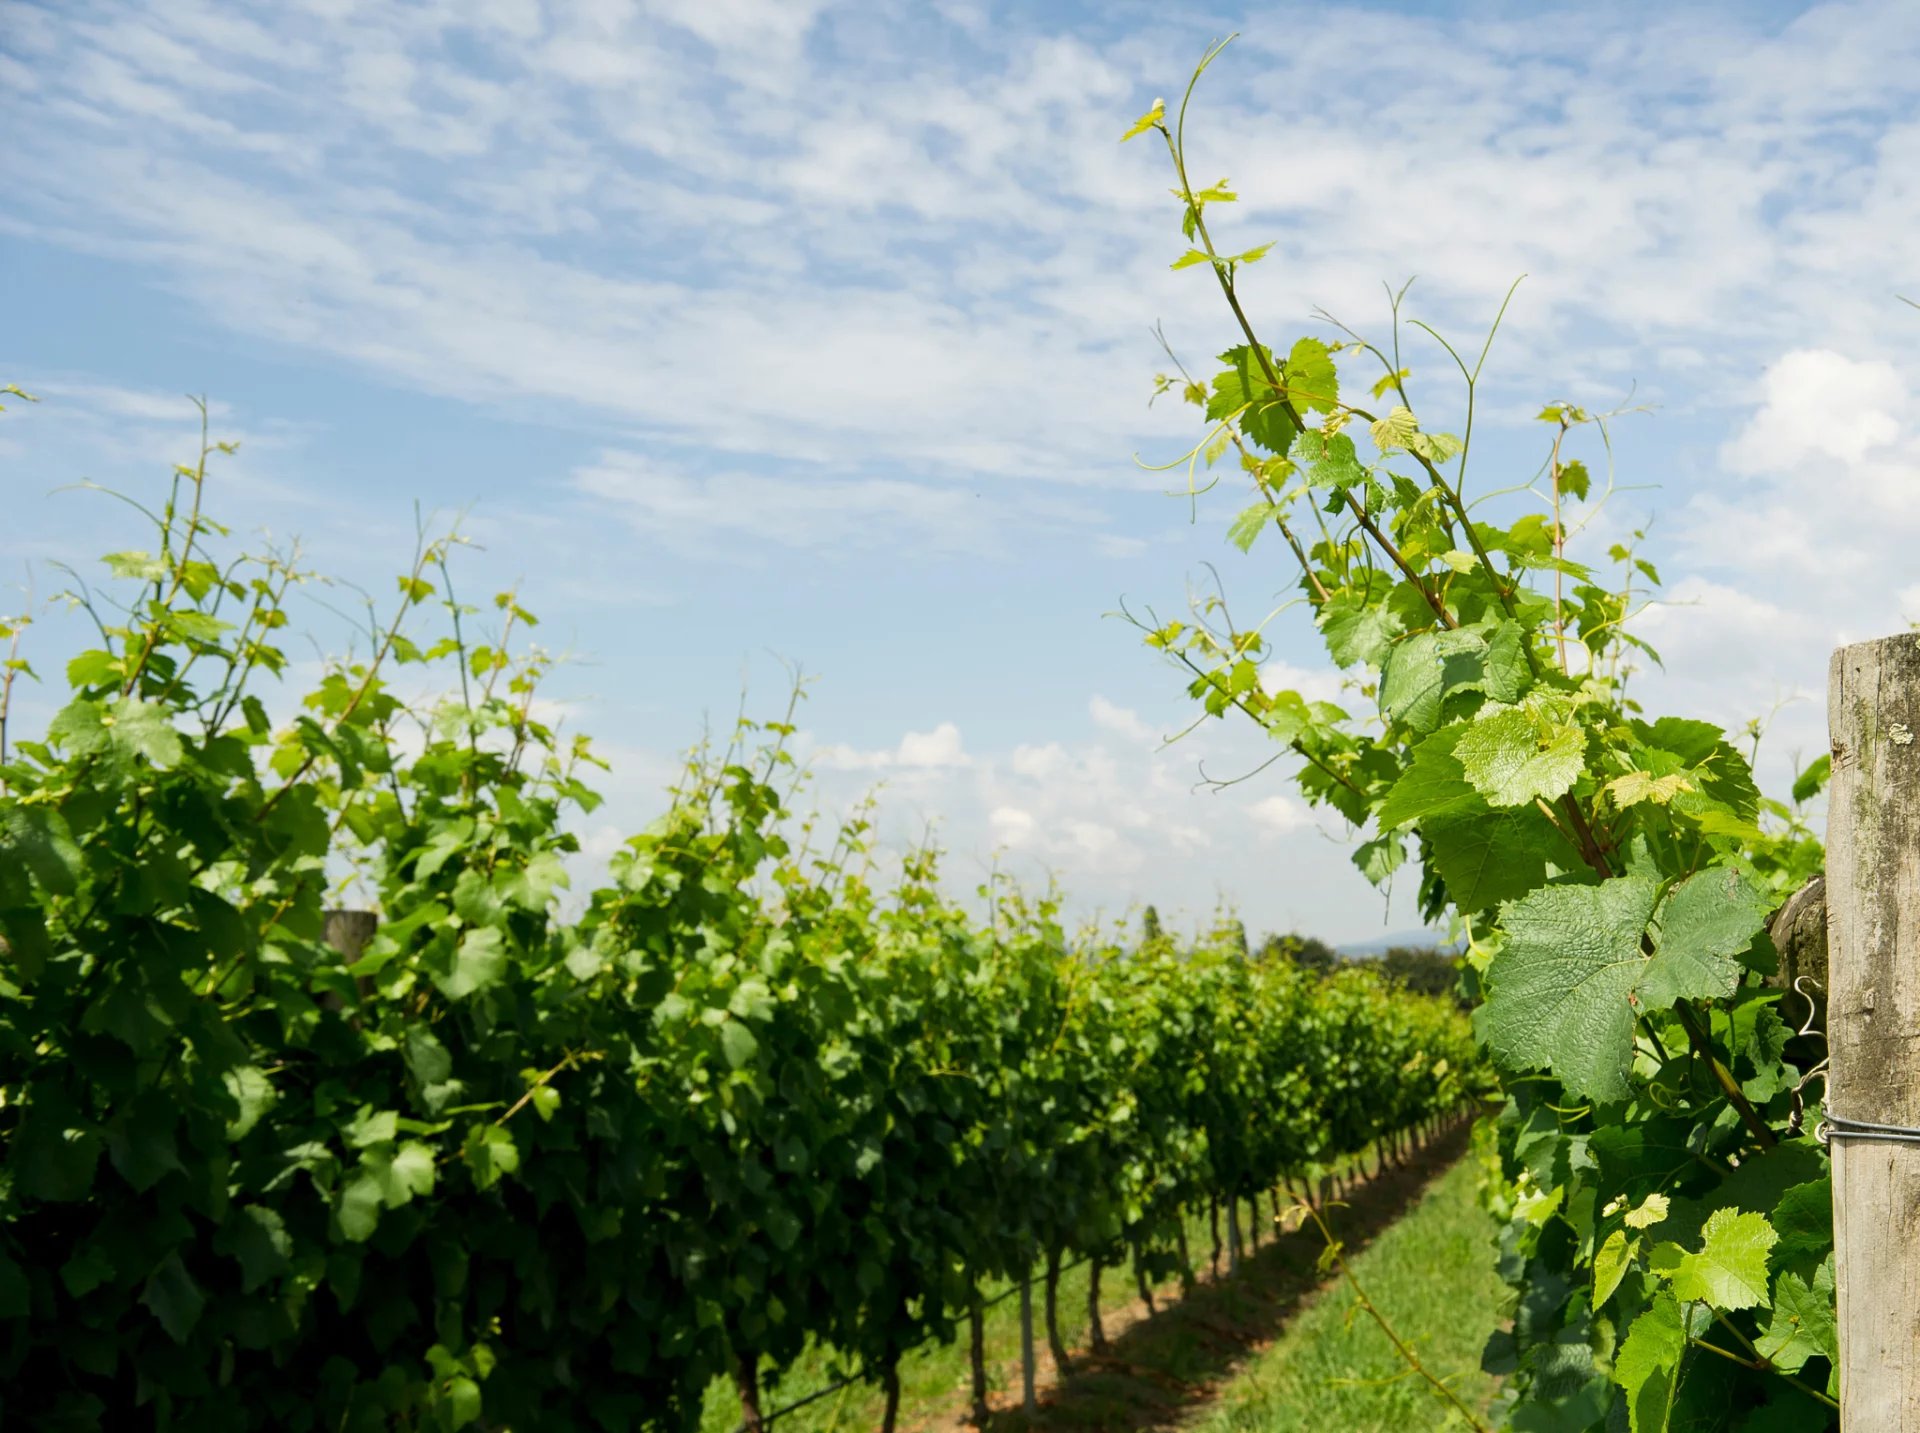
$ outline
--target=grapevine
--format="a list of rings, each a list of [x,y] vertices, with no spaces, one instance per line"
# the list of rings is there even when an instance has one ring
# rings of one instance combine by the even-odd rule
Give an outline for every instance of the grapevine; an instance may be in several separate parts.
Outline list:
[[[1815,1429],[1831,1426],[1837,1405],[1830,1183],[1825,1153],[1805,1131],[1822,1053],[1798,1005],[1786,1019],[1768,917],[1819,868],[1821,853],[1798,809],[1826,780],[1824,761],[1796,782],[1793,806],[1762,798],[1746,757],[1719,727],[1678,716],[1649,719],[1625,688],[1636,655],[1653,655],[1626,625],[1659,573],[1630,543],[1608,550],[1615,578],[1569,554],[1579,523],[1608,497],[1577,454],[1582,436],[1605,436],[1606,416],[1558,402],[1540,412],[1549,434],[1544,490],[1520,479],[1502,507],[1468,488],[1475,402],[1487,346],[1472,364],[1425,325],[1461,382],[1457,437],[1416,406],[1402,352],[1404,291],[1392,299],[1392,340],[1383,347],[1338,324],[1280,350],[1260,341],[1240,280],[1271,246],[1228,252],[1209,221],[1236,198],[1226,179],[1201,188],[1188,169],[1185,116],[1218,45],[1206,54],[1172,119],[1159,101],[1124,135],[1164,141],[1188,248],[1172,265],[1211,273],[1235,335],[1210,382],[1163,374],[1155,384],[1204,410],[1207,432],[1183,463],[1235,462],[1253,491],[1228,536],[1245,553],[1272,530],[1328,654],[1359,698],[1356,711],[1260,684],[1266,636],[1224,625],[1217,600],[1178,622],[1136,618],[1149,645],[1180,665],[1210,717],[1241,713],[1301,760],[1299,787],[1365,832],[1355,863],[1379,885],[1413,862],[1425,913],[1452,916],[1468,940],[1477,1034],[1504,1081],[1501,1270],[1514,1290],[1510,1325],[1488,1345],[1485,1368],[1509,1378],[1499,1413],[1519,1426],[1566,1429]],[[1378,369],[1363,407],[1348,394]]]

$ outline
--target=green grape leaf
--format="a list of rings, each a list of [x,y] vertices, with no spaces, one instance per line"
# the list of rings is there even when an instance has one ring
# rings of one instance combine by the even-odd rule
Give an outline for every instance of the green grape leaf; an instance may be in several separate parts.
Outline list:
[[[1584,769],[1585,737],[1577,725],[1553,723],[1544,730],[1527,711],[1508,707],[1473,721],[1454,746],[1454,754],[1466,777],[1492,807],[1513,807],[1539,800],[1553,801],[1570,789]]]
[[[1338,406],[1338,375],[1331,353],[1324,342],[1304,336],[1296,342],[1289,355],[1284,371],[1288,394],[1297,410],[1330,413]]]
[[[1422,820],[1420,830],[1431,846],[1433,866],[1446,883],[1447,892],[1462,912],[1480,911],[1525,894],[1545,882],[1548,860],[1569,868],[1579,859],[1548,820],[1531,806],[1497,811],[1459,810],[1433,814]]]
[[[1790,1187],[1782,1194],[1771,1215],[1771,1221],[1779,1237],[1770,1259],[1773,1269],[1797,1271],[1805,1279],[1812,1277],[1813,1271],[1833,1248],[1833,1209],[1830,1177],[1822,1178]]]
[[[31,806],[10,802],[0,813],[0,861],[23,867],[41,888],[52,895],[67,896],[76,892],[87,868],[84,854],[72,836],[67,821],[59,812],[43,806]]]
[[[1794,804],[1801,804],[1810,800],[1826,787],[1831,777],[1831,754],[1823,754],[1802,771],[1793,783],[1791,793]]]
[[[745,1023],[737,1019],[730,1019],[719,1029],[723,1053],[729,1068],[738,1070],[751,1061],[758,1048],[758,1042]]]
[[[279,1212],[262,1205],[240,1205],[232,1208],[213,1241],[214,1251],[236,1259],[241,1264],[243,1292],[249,1292],[289,1269],[293,1245]]]
[[[1735,957],[1746,950],[1763,928],[1773,897],[1755,878],[1729,866],[1711,866],[1676,886],[1661,907],[1655,937],[1656,951],[1640,993],[1648,1008],[1666,1008],[1682,998],[1717,999],[1730,995],[1739,982],[1742,966]]]
[[[1248,552],[1255,541],[1273,519],[1282,513],[1282,508],[1270,502],[1259,502],[1243,510],[1230,526],[1227,539],[1243,552]]]
[[[1671,1242],[1657,1246],[1650,1257],[1651,1268],[1669,1279],[1675,1297],[1684,1302],[1703,1301],[1724,1312],[1768,1304],[1768,1254],[1778,1237],[1765,1215],[1725,1208],[1715,1210],[1704,1225],[1702,1250],[1690,1254]]]
[[[436,1180],[433,1157],[428,1145],[409,1140],[394,1150],[378,1147],[364,1151],[354,1175],[342,1185],[336,1203],[336,1213],[342,1234],[350,1241],[362,1242],[372,1235],[382,1210],[402,1207],[416,1196],[430,1193]]]
[[[1485,806],[1453,753],[1456,745],[1470,728],[1465,724],[1454,724],[1433,734],[1414,747],[1410,764],[1390,790],[1375,814],[1379,830],[1386,831],[1439,814],[1484,811]]]
[[[1664,1231],[1670,1240],[1690,1247],[1701,1238],[1707,1221],[1717,1209],[1726,1208],[1770,1215],[1790,1188],[1823,1178],[1828,1167],[1825,1153],[1810,1133],[1793,1139],[1784,1139],[1763,1159],[1747,1158],[1727,1176],[1695,1198],[1676,1197]]]
[[[1561,491],[1577,500],[1584,501],[1588,496],[1590,489],[1590,474],[1584,463],[1576,459],[1560,465],[1558,478]]]
[[[1428,630],[1405,637],[1391,648],[1383,665],[1380,686],[1380,707],[1390,724],[1402,725],[1415,734],[1431,733],[1439,723],[1444,686],[1439,635]]]
[[[1823,1357],[1834,1363],[1839,1362],[1833,1266],[1830,1260],[1820,1265],[1811,1283],[1794,1272],[1782,1274],[1776,1284],[1770,1323],[1755,1343],[1758,1353],[1786,1373],[1798,1372],[1810,1357]]]
[[[432,972],[435,985],[451,999],[461,999],[496,985],[505,975],[508,965],[508,956],[502,931],[498,927],[484,926],[465,930],[445,967]]]
[[[1663,1289],[1634,1321],[1616,1357],[1612,1377],[1626,1391],[1630,1433],[1666,1433],[1674,1395],[1688,1342],[1685,1318],[1673,1294]]]
[[[462,1375],[449,1379],[444,1395],[444,1403],[449,1429],[458,1430],[477,1420],[483,1412],[482,1390],[472,1378]]]
[[[1482,663],[1482,673],[1478,684],[1491,701],[1510,704],[1519,701],[1532,680],[1526,656],[1524,631],[1517,622],[1501,621],[1493,628]]]
[[[154,1270],[146,1282],[140,1300],[154,1315],[168,1335],[178,1344],[185,1344],[206,1305],[206,1298],[187,1270],[177,1252],[168,1254]]]
[[[428,1030],[415,1026],[407,1031],[404,1044],[406,1060],[409,1070],[422,1087],[440,1085],[451,1077],[452,1059],[444,1044]]]
[[[1639,944],[1658,892],[1656,881],[1631,875],[1594,886],[1551,886],[1533,892],[1503,907],[1501,922],[1509,939],[1486,973],[1491,992],[1476,1018],[1497,1060],[1513,1069],[1549,1068],[1574,1097],[1603,1101],[1625,1098],[1634,1017],[1629,998],[1646,968]]]
[[[462,1156],[472,1172],[476,1185],[482,1189],[490,1188],[504,1176],[516,1172],[520,1166],[520,1152],[511,1132],[503,1126],[487,1123],[471,1127],[462,1149]]]
[[[1623,810],[1645,802],[1665,805],[1679,795],[1695,789],[1685,772],[1675,771],[1656,777],[1646,771],[1633,770],[1608,782],[1604,789],[1617,808]]]
[[[1670,1210],[1670,1199],[1660,1192],[1648,1195],[1640,1204],[1623,1216],[1626,1227],[1644,1230],[1660,1223],[1666,1219]]]
[[[1123,143],[1138,136],[1164,120],[1165,108],[1163,99],[1156,99],[1151,108],[1139,117],[1120,138]]]
[[[1362,594],[1346,588],[1332,594],[1320,608],[1317,617],[1330,653],[1337,665],[1344,668],[1360,665],[1375,667],[1384,661],[1394,641],[1405,630],[1404,625],[1384,602],[1370,601]]]
[[[1742,1091],[1757,1105],[1764,1105],[1776,1095],[1793,1088],[1800,1078],[1798,1069],[1787,1064],[1783,1058],[1785,1049],[1794,1032],[1778,1015],[1770,1003],[1752,999],[1732,1010],[1733,1045],[1736,1052],[1751,1066],[1753,1073],[1741,1081]]]
[[[79,1251],[62,1266],[59,1277],[71,1296],[77,1299],[114,1278],[117,1272],[114,1256],[98,1241],[84,1244]]]
[[[106,1130],[107,1151],[115,1168],[134,1189],[144,1193],[166,1175],[183,1169],[175,1140],[176,1103],[160,1090],[149,1090],[136,1097]]]
[[[1213,379],[1213,392],[1206,409],[1208,418],[1219,423],[1239,414],[1239,422],[1247,437],[1275,454],[1284,455],[1291,446],[1297,428],[1267,376],[1267,366],[1272,364],[1271,354],[1242,344],[1219,356],[1228,367]]]
[[[237,1141],[245,1137],[278,1100],[278,1093],[265,1072],[256,1066],[247,1065],[223,1071],[221,1078],[227,1096],[231,1102],[229,1123],[226,1128],[226,1137],[231,1141]]]
[[[95,686],[118,686],[125,678],[125,666],[123,660],[104,650],[92,649],[80,653],[69,661],[66,670],[69,685],[76,688]]]
[[[1405,861],[1405,848],[1403,840],[1399,836],[1390,834],[1363,843],[1356,848],[1353,858],[1354,864],[1373,885],[1382,888],[1388,879]]]
[[[156,770],[170,770],[184,759],[184,747],[165,707],[128,698],[114,704],[106,721],[110,729],[110,743],[115,750],[129,757],[144,757]]]
[[[1308,430],[1300,436],[1299,454],[1308,464],[1307,472],[1309,483],[1339,493],[1367,482],[1367,469],[1360,461],[1353,440],[1342,432],[1329,436],[1318,430]]]
[[[1637,1238],[1630,1240],[1625,1231],[1616,1229],[1609,1235],[1595,1255],[1591,1306],[1597,1312],[1614,1293],[1639,1252],[1640,1242]]]
[[[1405,406],[1395,405],[1385,417],[1375,420],[1370,426],[1370,436],[1376,447],[1383,453],[1405,448],[1417,430],[1416,416]]]
[[[1284,455],[1288,453],[1298,432],[1298,428],[1283,402],[1276,400],[1257,402],[1247,408],[1240,418],[1241,427],[1246,436],[1259,446],[1276,455]]]

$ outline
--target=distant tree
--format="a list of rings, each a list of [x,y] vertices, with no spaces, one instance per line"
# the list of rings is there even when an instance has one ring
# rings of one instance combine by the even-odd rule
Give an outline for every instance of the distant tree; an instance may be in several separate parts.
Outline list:
[[[1145,907],[1143,918],[1143,939],[1145,943],[1150,944],[1160,941],[1163,936],[1163,929],[1160,917],[1155,906],[1150,904]]]
[[[1318,938],[1291,933],[1285,935],[1271,934],[1266,937],[1259,950],[1259,960],[1266,961],[1284,959],[1316,974],[1325,975],[1338,966],[1341,959],[1332,947]]]
[[[1238,919],[1233,919],[1226,922],[1225,931],[1227,943],[1244,959],[1250,959],[1249,943],[1244,923]]]
[[[1381,973],[1412,991],[1436,995],[1456,995],[1458,980],[1458,955],[1433,947],[1394,947],[1387,950],[1377,961]]]

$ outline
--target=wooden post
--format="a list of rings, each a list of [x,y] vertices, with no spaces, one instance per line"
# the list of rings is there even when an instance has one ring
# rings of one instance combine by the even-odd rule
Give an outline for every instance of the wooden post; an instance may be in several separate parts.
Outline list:
[[[1069,1356],[1058,1324],[1058,1288],[1061,1275],[1062,1249],[1057,1245],[1049,1247],[1044,1292],[1044,1316],[1049,1348],[1055,1364],[1057,1378],[1064,1378],[1071,1371]]]
[[[1036,1412],[1036,1363],[1032,1295],[1031,1262],[1028,1264],[1028,1277],[1023,1278],[1019,1287],[1019,1299],[1021,1334],[1022,1403],[1024,1412],[1030,1417]]]
[[[342,966],[350,966],[360,958],[378,931],[379,916],[371,911],[344,909],[324,910],[322,938],[325,943],[340,953]],[[328,1010],[339,1012],[345,1009],[345,1002],[338,994],[329,991],[319,996],[319,1003]],[[372,994],[372,983],[369,977],[356,977],[355,986],[359,999],[364,1000]],[[358,1016],[351,1019],[357,1027]]]
[[[1104,1353],[1108,1347],[1104,1333],[1100,1300],[1100,1277],[1102,1265],[1096,1254],[1089,1261],[1088,1298],[1089,1348],[1095,1354]]]
[[[1841,648],[1831,660],[1829,701],[1832,771],[1828,816],[1826,893],[1831,981],[1826,1022],[1831,1063],[1827,1109],[1849,1121],[1920,1127],[1920,635],[1910,633]],[[1920,1433],[1920,1144],[1842,1135],[1831,1141],[1843,1433]]]
[[[987,1397],[987,1382],[984,1353],[984,1313],[977,1286],[973,1290],[969,1308],[971,1399],[971,1422],[983,1430],[992,1419]]]
[[[740,1427],[743,1433],[762,1433],[763,1418],[759,1405],[758,1365],[757,1355],[741,1349],[736,1356],[735,1381],[742,1410]]]
[[[323,912],[323,941],[341,953],[344,964],[351,964],[358,960],[377,932],[379,920],[377,913],[361,910],[336,909]]]

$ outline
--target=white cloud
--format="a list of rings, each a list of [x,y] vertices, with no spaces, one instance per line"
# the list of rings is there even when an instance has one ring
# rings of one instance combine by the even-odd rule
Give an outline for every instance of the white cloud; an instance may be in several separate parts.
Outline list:
[[[1031,813],[1015,807],[1003,806],[992,809],[989,819],[990,833],[994,842],[1016,850],[1030,843],[1034,836],[1035,822]]]
[[[1259,673],[1260,686],[1269,694],[1292,690],[1308,701],[1340,702],[1345,678],[1337,669],[1330,667],[1304,668],[1279,659],[1270,659],[1261,666]]]
[[[841,745],[821,746],[813,755],[817,764],[827,769],[845,771],[924,771],[964,767],[970,764],[959,729],[954,723],[945,722],[927,732],[907,732],[895,748],[865,751]]]
[[[1314,823],[1313,817],[1303,804],[1291,797],[1277,794],[1260,800],[1248,808],[1248,815],[1269,833],[1282,835],[1312,827]]]
[[[978,498],[964,490],[879,478],[795,480],[792,475],[733,473],[693,476],[637,454],[604,451],[596,463],[576,470],[571,481],[576,491],[615,512],[637,532],[699,553],[724,549],[741,541],[789,549],[869,547],[902,540],[925,549],[982,553],[990,551]]]
[[[1097,693],[1090,701],[1089,710],[1095,724],[1136,744],[1154,741],[1154,733],[1134,711],[1119,706]]]
[[[1842,465],[1858,465],[1870,453],[1894,443],[1904,431],[1899,415],[1907,408],[1907,389],[1899,372],[1888,361],[1856,361],[1826,348],[1790,351],[1770,366],[1761,379],[1762,406],[1724,450],[1723,461],[1730,470],[1741,473],[1780,473],[1813,459],[1828,458]]]

